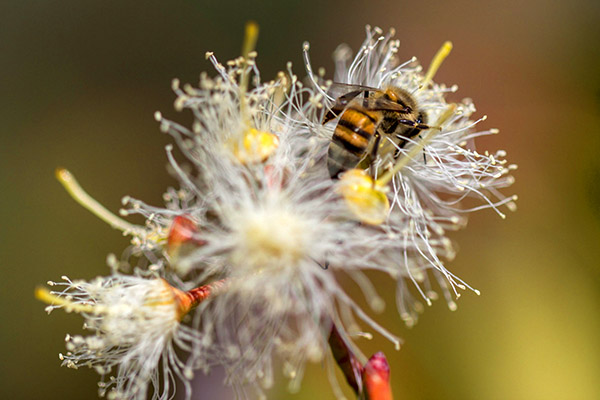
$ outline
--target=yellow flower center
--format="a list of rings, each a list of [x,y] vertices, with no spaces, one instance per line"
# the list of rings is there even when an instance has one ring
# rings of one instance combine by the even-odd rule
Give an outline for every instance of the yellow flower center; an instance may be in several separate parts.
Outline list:
[[[349,209],[357,219],[364,223],[372,225],[378,225],[384,222],[388,215],[390,207],[389,201],[385,193],[385,187],[378,184],[363,170],[356,169],[352,169],[345,172],[340,179],[340,191]]]
[[[274,134],[252,128],[246,131],[242,139],[232,144],[234,156],[243,164],[248,164],[264,162],[269,156],[275,152],[279,144],[279,138]]]

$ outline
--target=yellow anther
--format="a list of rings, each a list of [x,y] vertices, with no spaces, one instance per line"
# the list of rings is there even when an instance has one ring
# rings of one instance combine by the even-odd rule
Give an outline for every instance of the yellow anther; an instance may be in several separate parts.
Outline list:
[[[243,164],[259,163],[265,161],[269,156],[275,152],[279,144],[279,139],[275,134],[251,128],[247,131],[239,142],[233,142],[233,155]]]
[[[340,191],[345,200],[347,205],[350,210],[361,222],[372,225],[378,225],[384,222],[387,218],[390,208],[389,201],[385,193],[385,188],[375,182],[365,171],[357,169],[352,169],[345,172],[340,179]]]

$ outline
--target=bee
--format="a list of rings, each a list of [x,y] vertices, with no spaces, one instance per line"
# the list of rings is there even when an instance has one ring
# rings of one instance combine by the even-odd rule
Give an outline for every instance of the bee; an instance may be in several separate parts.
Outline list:
[[[322,123],[325,124],[339,116],[328,150],[327,164],[330,175],[333,179],[337,179],[342,172],[354,168],[369,169],[372,176],[375,162],[378,156],[383,159],[390,156],[396,159],[399,155],[401,150],[409,141],[423,130],[431,128],[427,123],[427,116],[418,106],[414,98],[404,89],[393,86],[381,89],[364,86],[338,83],[333,83],[330,88],[329,94],[337,100],[324,117]]]

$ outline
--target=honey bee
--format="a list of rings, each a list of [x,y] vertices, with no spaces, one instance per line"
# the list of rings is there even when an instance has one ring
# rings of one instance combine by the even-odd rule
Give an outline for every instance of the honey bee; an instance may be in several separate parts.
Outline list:
[[[329,94],[337,100],[324,117],[322,123],[325,124],[339,116],[328,150],[327,164],[330,175],[333,179],[337,179],[340,173],[353,168],[370,169],[373,176],[373,166],[378,156],[382,158],[390,156],[394,159],[398,157],[401,148],[412,138],[416,136],[423,130],[432,128],[426,124],[426,115],[418,106],[415,100],[406,90],[393,86],[381,89],[364,86],[338,83],[333,83],[330,88]]]

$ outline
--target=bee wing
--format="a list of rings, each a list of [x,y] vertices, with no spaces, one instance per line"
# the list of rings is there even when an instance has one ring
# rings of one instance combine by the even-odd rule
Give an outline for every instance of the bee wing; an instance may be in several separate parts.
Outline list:
[[[336,99],[335,108],[345,107],[351,103],[355,104],[356,101],[360,100],[364,108],[369,110],[402,112],[406,113],[411,111],[411,109],[391,99],[384,96],[373,96],[374,92],[384,94],[387,90],[366,86],[334,82],[329,86],[328,94]]]
[[[392,111],[402,113],[410,113],[411,109],[383,96],[372,97],[371,93],[384,92],[380,89],[366,86],[340,83],[332,83],[329,88],[328,93],[332,97],[336,98],[336,102],[332,105],[330,109],[323,118],[323,124],[324,124],[340,115],[350,105],[355,108],[358,108],[365,111]]]
[[[380,91],[381,90],[373,87],[359,85],[349,84],[337,82],[332,82],[328,88],[328,95],[335,99],[337,103],[340,103],[346,105],[353,99],[356,97],[368,97],[369,93]]]
[[[391,111],[401,113],[410,113],[412,109],[397,102],[384,97],[380,97],[374,98],[370,97],[362,99],[355,98],[351,103],[353,107],[357,107],[369,111]]]

